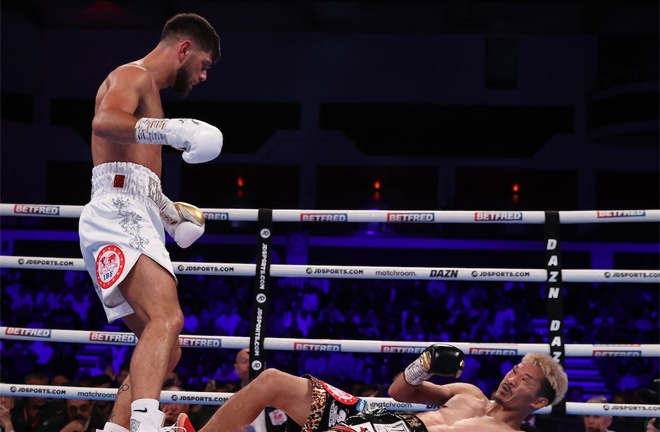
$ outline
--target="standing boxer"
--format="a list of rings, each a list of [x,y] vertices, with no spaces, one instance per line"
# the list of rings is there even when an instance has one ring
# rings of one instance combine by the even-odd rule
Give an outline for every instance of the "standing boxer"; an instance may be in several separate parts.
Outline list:
[[[184,203],[173,203],[162,192],[160,179],[162,166],[162,145],[169,145],[181,151],[185,163],[202,163],[212,160],[220,154],[223,141],[222,133],[214,126],[194,119],[164,119],[160,91],[170,87],[179,95],[186,96],[193,87],[206,80],[208,70],[220,57],[219,37],[207,20],[195,14],[178,14],[166,22],[158,45],[143,58],[120,66],[109,74],[99,87],[95,101],[95,114],[92,124],[92,200],[84,207],[79,224],[80,245],[85,263],[110,323],[121,317],[138,338],[130,365],[130,373],[119,389],[113,411],[104,427],[109,432],[159,432],[165,417],[159,409],[159,395],[167,373],[173,370],[181,355],[178,337],[183,326],[183,315],[178,302],[174,272],[165,244],[165,229],[182,248],[189,246],[204,233],[204,215],[198,208]]]

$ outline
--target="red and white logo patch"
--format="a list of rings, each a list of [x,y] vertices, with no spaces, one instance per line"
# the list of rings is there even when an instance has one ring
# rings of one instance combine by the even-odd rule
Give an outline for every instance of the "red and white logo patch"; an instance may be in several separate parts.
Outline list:
[[[288,418],[286,414],[282,411],[278,409],[276,409],[269,413],[271,424],[276,425],[274,426],[285,424]]]
[[[329,384],[322,382],[323,386],[328,393],[338,401],[342,403],[347,405],[351,405],[356,404],[360,399],[352,395]]]
[[[123,272],[125,265],[125,259],[123,251],[117,245],[107,245],[99,253],[96,260],[96,275],[97,281],[101,288],[106,289],[110,287],[119,279]]]

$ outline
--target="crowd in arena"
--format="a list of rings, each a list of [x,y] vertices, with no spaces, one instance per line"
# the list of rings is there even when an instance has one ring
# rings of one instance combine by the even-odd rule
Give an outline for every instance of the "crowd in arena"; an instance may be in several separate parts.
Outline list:
[[[274,278],[266,337],[448,342],[547,343],[547,318],[545,284],[541,283]],[[85,272],[23,271],[3,269],[2,321],[4,326],[54,329],[128,331],[120,321],[109,325]],[[566,284],[564,305],[565,343],[606,344],[634,344],[655,343],[659,340],[658,315],[658,290],[647,284],[581,284]],[[250,336],[253,278],[205,276],[179,276],[179,297],[185,317],[183,335]],[[4,339],[2,343],[2,382],[21,382],[28,373],[39,371],[49,375],[62,374],[75,381],[108,371],[115,375],[120,365],[130,358],[131,346],[94,346],[96,362],[85,361],[90,347],[82,344],[36,341],[17,341]],[[266,351],[267,364],[294,374],[311,373],[344,388],[363,383],[384,388],[411,360],[410,355],[331,352]],[[230,382],[236,379],[233,369],[233,350],[195,348],[195,354],[186,348],[176,371],[189,390],[202,389],[207,381]],[[649,385],[659,375],[658,358],[602,358],[593,360],[609,396]],[[467,356],[467,365],[462,379],[475,384],[489,393],[516,359],[503,356]]]

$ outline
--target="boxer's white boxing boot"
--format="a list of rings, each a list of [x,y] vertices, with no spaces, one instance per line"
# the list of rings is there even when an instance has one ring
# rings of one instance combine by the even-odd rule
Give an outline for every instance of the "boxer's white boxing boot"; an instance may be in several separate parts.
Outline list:
[[[130,432],[160,432],[164,422],[165,414],[159,410],[159,401],[152,399],[139,399],[131,403]]]

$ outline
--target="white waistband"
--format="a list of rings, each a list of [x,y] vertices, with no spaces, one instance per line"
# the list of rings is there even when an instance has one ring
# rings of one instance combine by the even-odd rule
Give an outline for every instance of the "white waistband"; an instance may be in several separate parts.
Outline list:
[[[113,192],[118,193],[125,193],[137,197],[147,198],[158,206],[162,199],[162,192],[160,180],[156,174],[149,169],[141,165],[128,162],[108,162],[94,167],[92,171],[92,197],[97,197],[104,194]]]

